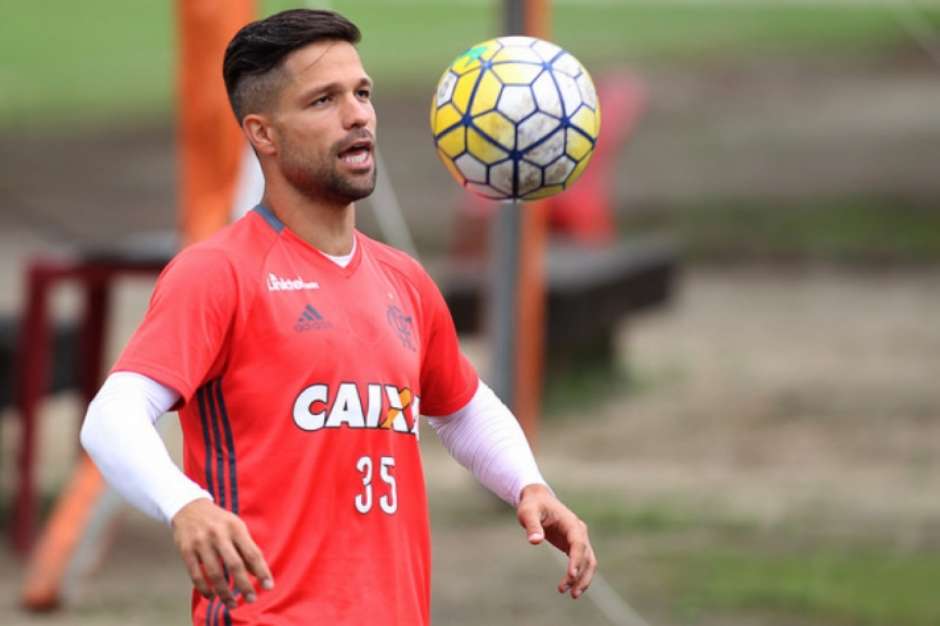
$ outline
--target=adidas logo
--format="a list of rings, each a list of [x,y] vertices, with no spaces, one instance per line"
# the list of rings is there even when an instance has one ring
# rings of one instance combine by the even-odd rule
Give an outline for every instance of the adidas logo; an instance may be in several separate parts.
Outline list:
[[[300,332],[330,328],[331,324],[325,320],[316,308],[309,304],[307,304],[300,315],[294,327],[295,331]]]
[[[272,273],[269,273],[266,282],[268,291],[293,291],[319,289],[319,284],[316,282],[310,282],[302,280],[299,276],[293,279],[280,277]]]

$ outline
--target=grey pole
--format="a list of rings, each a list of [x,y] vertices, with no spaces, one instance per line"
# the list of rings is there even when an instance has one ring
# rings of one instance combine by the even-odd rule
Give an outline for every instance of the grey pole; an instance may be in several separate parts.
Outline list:
[[[491,382],[496,393],[508,407],[513,408],[515,401],[517,349],[517,326],[518,308],[517,299],[520,268],[519,252],[521,245],[522,226],[521,218],[522,202],[515,201],[500,205],[493,223],[490,236],[491,278],[489,285],[488,312],[492,360],[491,365]],[[521,34],[524,29],[524,4],[522,0],[504,0],[504,27],[506,34]]]
[[[489,283],[489,324],[492,349],[492,382],[494,390],[507,406],[513,409],[515,398],[517,339],[517,300],[520,263],[519,258],[521,231],[521,216],[522,204],[516,201],[500,205],[496,218],[492,223],[491,238],[491,279]]]

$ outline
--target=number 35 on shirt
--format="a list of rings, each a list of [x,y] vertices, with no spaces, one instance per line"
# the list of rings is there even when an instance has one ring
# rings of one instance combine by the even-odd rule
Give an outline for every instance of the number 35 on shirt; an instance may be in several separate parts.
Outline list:
[[[384,514],[393,515],[397,510],[397,500],[396,481],[392,471],[395,465],[395,457],[387,456],[378,457],[378,468],[380,481],[384,485],[378,485],[373,481],[375,464],[370,456],[366,455],[359,458],[356,463],[356,470],[361,473],[362,491],[355,496],[355,509],[362,514],[368,514],[373,508],[376,496],[378,496],[378,506]]]

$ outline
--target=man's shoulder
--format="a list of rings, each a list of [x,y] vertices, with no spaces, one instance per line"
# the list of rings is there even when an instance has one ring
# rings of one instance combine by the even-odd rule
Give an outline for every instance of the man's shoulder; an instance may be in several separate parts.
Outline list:
[[[253,215],[249,214],[222,228],[206,239],[188,246],[179,252],[172,261],[172,265],[180,265],[216,273],[221,270],[232,271],[249,271],[253,268],[260,268],[265,250],[270,248],[276,238],[276,234],[269,229],[261,228]]]
[[[359,240],[373,258],[387,266],[403,274],[412,281],[423,282],[430,279],[426,271],[420,262],[406,252],[371,238],[359,232]]]

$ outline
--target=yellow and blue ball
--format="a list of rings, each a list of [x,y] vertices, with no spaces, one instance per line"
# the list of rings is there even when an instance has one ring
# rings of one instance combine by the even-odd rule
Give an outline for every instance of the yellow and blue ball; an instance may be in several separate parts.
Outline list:
[[[530,37],[512,36],[489,40],[472,47],[457,58],[441,77],[431,105],[430,124],[438,154],[454,178],[467,189],[488,198],[500,200],[531,200],[548,197],[566,189],[583,173],[595,148],[600,126],[600,112],[595,88],[587,71],[571,54],[550,42]]]

